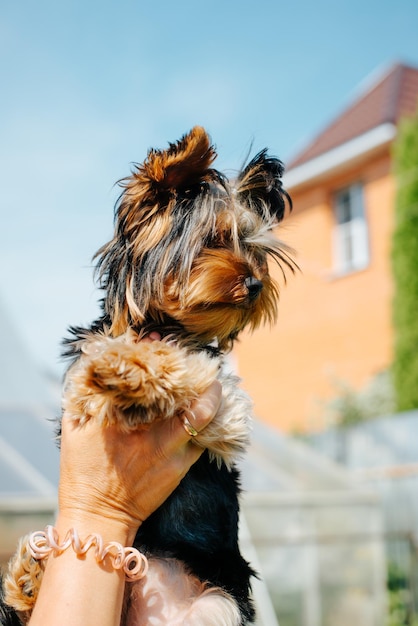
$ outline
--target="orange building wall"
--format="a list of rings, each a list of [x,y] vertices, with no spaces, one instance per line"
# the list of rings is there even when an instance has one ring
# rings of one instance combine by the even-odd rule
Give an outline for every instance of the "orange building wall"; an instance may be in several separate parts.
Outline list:
[[[273,329],[259,329],[252,336],[244,335],[234,351],[244,386],[254,398],[256,415],[263,420],[285,431],[302,430],[316,430],[324,425],[324,401],[336,395],[335,380],[360,388],[391,363],[392,332],[391,327],[391,308],[390,245],[393,215],[394,187],[390,171],[390,161],[388,154],[378,157],[360,170],[354,170],[314,188],[292,193],[294,211],[281,227],[280,236],[297,251],[296,259],[302,271],[294,276],[289,275],[287,285],[282,287],[279,320]],[[363,181],[370,240],[370,264],[367,269],[340,277],[334,275],[332,269],[332,230],[333,226],[332,195],[335,190],[358,180]],[[280,273],[272,268],[275,275],[280,279]]]

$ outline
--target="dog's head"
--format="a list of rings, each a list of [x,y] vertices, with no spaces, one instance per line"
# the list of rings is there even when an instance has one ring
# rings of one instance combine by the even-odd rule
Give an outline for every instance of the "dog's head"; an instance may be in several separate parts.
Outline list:
[[[111,321],[113,334],[121,334],[131,325],[137,326],[152,322],[163,324],[169,320],[179,324],[202,344],[217,340],[221,349],[229,348],[237,335],[244,327],[256,328],[263,321],[274,322],[277,314],[278,286],[269,273],[267,261],[272,259],[278,262],[282,270],[293,267],[287,248],[273,235],[273,229],[284,216],[286,200],[291,208],[290,199],[282,187],[283,166],[279,160],[268,156],[266,150],[259,153],[232,182],[211,166],[217,154],[204,128],[197,127],[166,150],[151,150],[143,164],[136,166],[131,176],[120,182],[123,190],[116,208],[114,238],[97,252],[98,262],[97,269],[101,285],[105,291],[104,308]]]

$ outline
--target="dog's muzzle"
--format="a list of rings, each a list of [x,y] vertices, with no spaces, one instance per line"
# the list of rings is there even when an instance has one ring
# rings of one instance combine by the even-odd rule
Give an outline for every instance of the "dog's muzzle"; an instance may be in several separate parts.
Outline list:
[[[250,301],[256,300],[263,288],[263,283],[259,280],[251,276],[246,278],[244,282],[245,286],[248,290],[248,293]]]

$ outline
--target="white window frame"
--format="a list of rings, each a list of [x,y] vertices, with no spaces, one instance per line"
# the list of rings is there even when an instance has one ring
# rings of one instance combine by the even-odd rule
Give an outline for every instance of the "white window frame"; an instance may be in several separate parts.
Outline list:
[[[333,201],[335,223],[333,241],[334,255],[334,269],[337,274],[344,274],[364,269],[369,265],[370,259],[368,228],[364,203],[363,185],[358,182],[335,192]]]

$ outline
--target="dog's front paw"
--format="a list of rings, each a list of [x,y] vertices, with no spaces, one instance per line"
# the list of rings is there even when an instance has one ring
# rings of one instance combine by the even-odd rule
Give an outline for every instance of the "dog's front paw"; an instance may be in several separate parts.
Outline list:
[[[116,338],[100,335],[88,340],[82,348],[82,355],[69,371],[67,376],[63,401],[63,407],[67,415],[82,424],[93,417],[105,425],[117,424],[128,429],[163,418],[170,418],[189,406],[195,398],[207,388],[216,377],[218,369],[218,363],[201,353],[190,353],[176,344],[163,341],[139,341],[137,335],[130,331]]]

